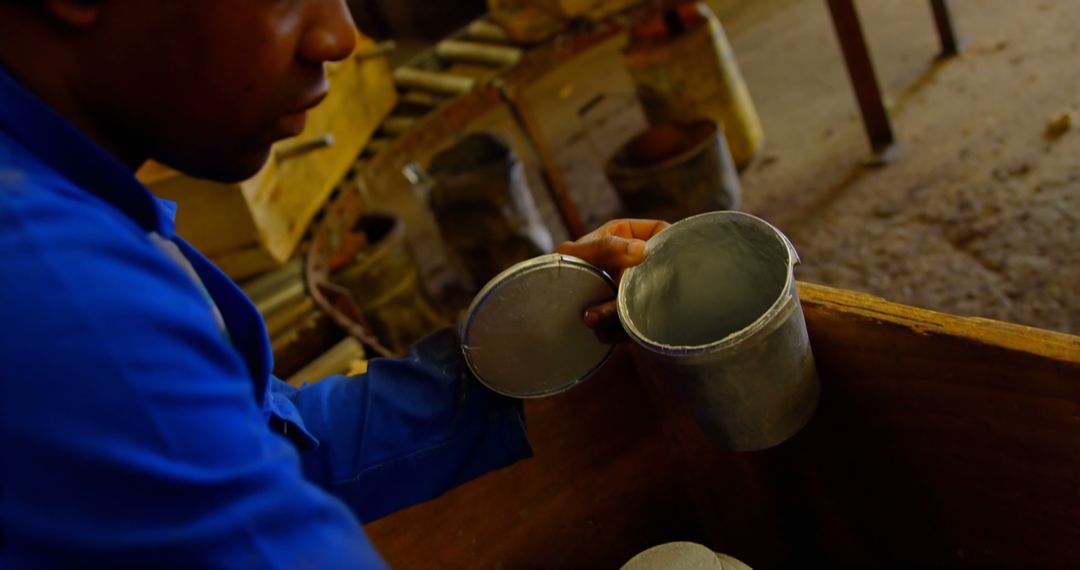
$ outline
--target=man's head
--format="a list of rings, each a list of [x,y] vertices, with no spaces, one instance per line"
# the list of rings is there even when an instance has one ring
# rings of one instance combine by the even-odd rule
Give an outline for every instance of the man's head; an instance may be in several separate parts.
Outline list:
[[[273,141],[299,133],[304,121],[302,111],[319,101],[326,91],[323,63],[348,57],[354,47],[355,31],[344,0],[0,0],[0,61],[12,74],[120,159],[133,166],[149,157],[194,175],[221,180],[236,180],[248,177],[263,165]]]

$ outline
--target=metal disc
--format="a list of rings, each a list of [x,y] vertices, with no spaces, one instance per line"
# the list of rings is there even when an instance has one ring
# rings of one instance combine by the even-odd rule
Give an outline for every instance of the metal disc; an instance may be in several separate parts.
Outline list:
[[[589,307],[612,299],[616,291],[615,284],[606,273],[578,258],[556,254],[549,254],[517,264],[495,277],[475,298],[466,317],[463,334],[463,350],[467,364],[475,376],[493,391],[516,398],[538,397],[561,392],[585,380],[599,368],[611,354],[613,347],[599,341],[583,321],[584,312]]]

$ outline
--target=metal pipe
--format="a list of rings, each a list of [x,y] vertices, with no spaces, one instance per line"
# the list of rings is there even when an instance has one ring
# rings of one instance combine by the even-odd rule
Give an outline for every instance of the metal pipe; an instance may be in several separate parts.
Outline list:
[[[244,284],[242,288],[244,292],[257,306],[261,303],[265,303],[265,300],[276,295],[279,290],[289,287],[292,282],[303,281],[303,266],[301,260],[294,259],[277,269],[262,275]]]
[[[303,281],[300,279],[282,284],[280,288],[276,289],[266,296],[255,301],[256,307],[264,318],[270,317],[279,311],[299,301],[304,297],[306,290]]]
[[[481,41],[500,43],[509,43],[511,40],[500,26],[488,20],[475,20],[466,27],[465,34],[469,38]]]
[[[265,325],[268,337],[272,339],[276,338],[289,329],[306,316],[315,308],[314,301],[309,297],[304,296],[295,303],[283,307],[279,310],[264,318]]]
[[[297,140],[289,141],[275,152],[276,159],[280,162],[306,154],[313,151],[333,146],[335,142],[334,136],[330,133],[325,134],[301,140]]]
[[[328,351],[288,378],[287,383],[298,387],[306,383],[312,383],[327,377],[345,373],[353,361],[365,359],[365,352],[363,346],[354,337],[346,337]]]
[[[438,43],[435,47],[435,53],[441,59],[453,62],[467,62],[499,67],[515,65],[520,62],[523,56],[523,51],[516,48],[456,40],[445,40]]]
[[[414,89],[454,95],[466,93],[472,90],[476,84],[475,78],[459,76],[446,73],[428,71],[407,67],[400,67],[393,72],[393,78],[398,86],[405,89]]]

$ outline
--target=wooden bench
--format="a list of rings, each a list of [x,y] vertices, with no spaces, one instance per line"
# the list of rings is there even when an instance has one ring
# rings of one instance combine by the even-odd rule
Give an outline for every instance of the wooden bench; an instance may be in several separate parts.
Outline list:
[[[814,419],[799,435],[774,450],[735,454],[714,447],[683,411],[664,382],[633,347],[625,346],[598,376],[562,395],[527,402],[527,419],[536,457],[476,480],[435,499],[368,525],[366,531],[394,568],[616,568],[639,551],[667,541],[691,539],[740,558],[755,568],[910,565],[1080,568],[1080,337],[982,319],[957,317],[890,303],[871,296],[802,283],[800,293],[822,381],[822,401]]]

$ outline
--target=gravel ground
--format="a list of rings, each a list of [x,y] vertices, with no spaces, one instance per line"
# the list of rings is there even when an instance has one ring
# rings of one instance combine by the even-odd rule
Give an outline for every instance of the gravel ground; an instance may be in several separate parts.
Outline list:
[[[774,215],[800,249],[806,262],[799,275],[806,280],[875,293],[893,300],[962,315],[976,315],[1079,334],[1080,322],[1080,132],[1064,123],[1080,120],[1080,43],[1071,23],[1080,19],[1080,2],[998,2],[983,0],[956,3],[958,21],[970,41],[962,57],[928,66],[904,87],[893,79],[893,117],[903,146],[897,162],[879,170],[856,167],[838,181],[805,187],[815,197],[799,208],[780,211],[764,196],[752,206]],[[932,29],[917,25],[918,11],[886,2],[865,2],[868,21],[888,19],[933,39]],[[782,181],[751,173],[745,178],[749,194],[769,184],[771,193],[794,192],[801,183],[797,163]],[[879,69],[898,59],[896,44],[878,49]],[[790,151],[777,149],[776,167]]]

